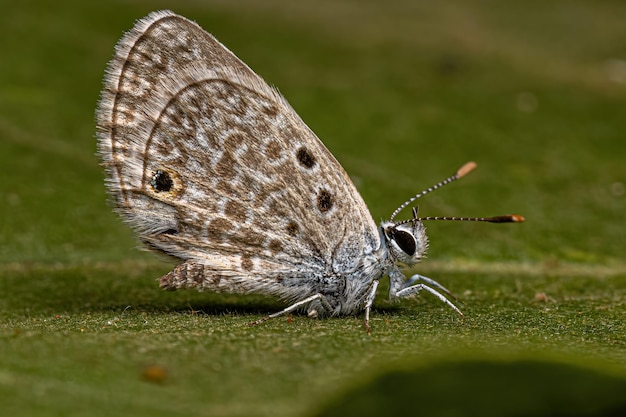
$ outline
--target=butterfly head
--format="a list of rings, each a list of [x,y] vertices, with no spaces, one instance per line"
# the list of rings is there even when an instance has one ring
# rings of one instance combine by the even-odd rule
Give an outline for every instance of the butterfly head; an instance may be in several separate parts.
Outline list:
[[[428,246],[428,241],[423,223],[419,221],[414,221],[395,223],[390,221],[388,222],[383,222],[381,226],[387,247],[393,259],[407,265],[412,265],[418,262],[424,256]]]

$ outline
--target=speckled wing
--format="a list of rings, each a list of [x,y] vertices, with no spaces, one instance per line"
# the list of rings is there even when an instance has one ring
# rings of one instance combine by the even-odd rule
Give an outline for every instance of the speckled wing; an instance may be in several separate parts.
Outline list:
[[[269,86],[247,66],[213,37],[193,22],[167,11],[153,13],[138,22],[118,43],[114,59],[110,62],[97,115],[99,153],[106,169],[108,189],[120,214],[148,246],[186,261],[160,281],[164,287],[195,287],[240,292],[257,291],[289,295],[275,285],[289,286],[289,281],[313,277],[324,278],[355,268],[363,253],[371,252],[380,246],[377,228],[365,204],[342,167],[278,92]]]

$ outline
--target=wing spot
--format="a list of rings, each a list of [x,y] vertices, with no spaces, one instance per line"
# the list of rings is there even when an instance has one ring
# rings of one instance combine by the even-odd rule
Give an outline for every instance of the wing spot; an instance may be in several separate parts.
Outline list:
[[[169,173],[165,171],[161,170],[157,170],[153,175],[150,183],[153,189],[157,192],[167,192],[171,190],[174,185],[173,179]]]
[[[263,235],[254,231],[253,229],[249,228],[241,228],[239,231],[239,236],[237,240],[246,246],[253,247],[258,247],[262,246],[264,239]]]
[[[223,145],[224,149],[228,152],[233,153],[240,148],[242,144],[246,142],[246,137],[242,134],[238,132],[229,134],[224,140],[224,144]]]
[[[269,248],[272,253],[275,254],[282,251],[283,249],[282,243],[280,241],[276,240],[272,240],[269,245]]]
[[[299,231],[299,227],[297,223],[293,221],[291,221],[287,224],[286,229],[287,233],[291,236],[293,237],[297,236],[297,235]]]
[[[263,104],[262,107],[262,112],[266,115],[272,117],[276,117],[279,113],[280,112],[279,108],[275,105],[270,103],[271,104]]]
[[[321,189],[317,197],[317,207],[321,213],[325,213],[332,209],[334,202],[334,198],[332,194],[328,191],[324,189]]]
[[[221,218],[217,218],[210,222],[207,228],[207,237],[212,241],[219,242],[223,241],[228,233],[232,230],[232,226],[231,222],[225,219]]]
[[[217,162],[214,168],[217,175],[222,178],[229,179],[233,179],[237,173],[235,168],[236,162],[232,156],[229,152],[225,152],[221,159]]]
[[[254,265],[253,261],[252,260],[249,256],[245,256],[245,255],[241,257],[241,268],[246,271],[250,271],[253,269]]]
[[[266,145],[265,148],[265,156],[272,162],[279,160],[281,156],[281,152],[282,148],[279,142],[274,139],[270,139]]]
[[[240,203],[234,200],[229,200],[224,207],[224,214],[235,221],[240,222],[244,222],[246,219],[246,210],[244,206]]]
[[[300,163],[300,165],[307,169],[312,169],[316,163],[316,159],[306,147],[302,147],[298,149],[296,154],[298,162]]]

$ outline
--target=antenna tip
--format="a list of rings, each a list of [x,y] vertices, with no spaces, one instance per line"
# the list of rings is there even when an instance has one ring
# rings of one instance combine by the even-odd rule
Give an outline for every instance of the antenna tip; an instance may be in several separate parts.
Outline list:
[[[513,222],[524,222],[525,220],[526,219],[522,216],[517,214],[513,214],[511,215],[510,215],[512,223]]]
[[[477,167],[476,163],[472,161],[465,163],[462,167],[457,170],[456,174],[457,178],[461,178],[469,173]]]
[[[513,215],[509,215],[497,216],[488,218],[484,218],[483,222],[484,221],[495,223],[502,223],[519,222],[523,222],[526,220],[523,216],[515,214],[511,214]]]

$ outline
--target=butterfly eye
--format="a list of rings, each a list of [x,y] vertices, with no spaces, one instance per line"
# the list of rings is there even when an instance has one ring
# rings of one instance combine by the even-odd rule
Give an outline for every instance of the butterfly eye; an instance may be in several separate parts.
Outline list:
[[[414,236],[410,233],[402,230],[394,229],[391,236],[401,250],[405,252],[407,255],[412,256],[416,253],[416,242]]]

